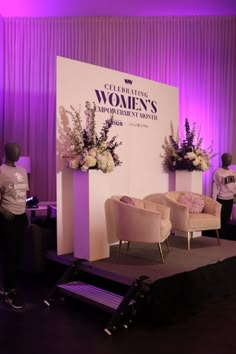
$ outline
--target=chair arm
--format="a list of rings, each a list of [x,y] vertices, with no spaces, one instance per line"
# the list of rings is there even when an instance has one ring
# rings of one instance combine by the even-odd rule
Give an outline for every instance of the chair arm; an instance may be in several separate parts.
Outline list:
[[[170,219],[170,208],[168,206],[159,204],[148,200],[144,199],[144,208],[149,210],[153,210],[161,213],[161,219]]]
[[[189,212],[187,206],[176,201],[166,196],[166,202],[168,206],[169,208],[170,206],[170,219],[172,224],[172,228],[177,230],[186,231],[188,230],[188,228]]]
[[[151,202],[159,204],[164,204],[165,206],[165,202],[164,193],[153,193],[155,194],[150,194],[144,197],[144,198],[142,199],[147,200]]]
[[[212,198],[208,197],[209,196],[204,196],[204,208],[203,212],[206,213],[220,217],[221,213],[221,204]]]

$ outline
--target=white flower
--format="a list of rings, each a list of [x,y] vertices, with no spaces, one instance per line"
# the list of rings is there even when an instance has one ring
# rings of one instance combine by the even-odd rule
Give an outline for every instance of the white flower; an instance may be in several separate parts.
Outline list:
[[[73,152],[76,148],[75,149],[75,145],[70,145],[70,146],[69,150]]]
[[[121,143],[117,143],[116,136],[112,137],[109,141],[108,136],[109,130],[112,126],[113,122],[113,116],[106,120],[101,128],[100,135],[97,136],[95,116],[96,108],[95,104],[91,105],[88,101],[85,105],[86,109],[85,111],[86,125],[84,130],[82,126],[82,120],[80,116],[80,111],[78,111],[71,106],[71,111],[66,111],[71,117],[73,127],[64,131],[70,141],[67,145],[66,154],[62,154],[62,157],[66,159],[68,168],[77,169],[84,171],[91,169],[99,169],[105,172],[111,172],[117,166],[121,165],[119,157],[115,152],[115,150]]]
[[[95,148],[91,148],[88,152],[90,156],[96,157],[97,153],[97,149]]]
[[[171,134],[168,140],[165,136],[164,144],[161,146],[164,150],[164,154],[160,156],[163,158],[163,163],[162,161],[164,172],[179,170],[195,171],[193,170],[202,171],[206,171],[210,166],[210,159],[217,154],[212,154],[212,146],[210,146],[206,149],[201,149],[203,138],[201,137],[199,131],[197,134],[195,127],[195,123],[193,123],[193,127],[191,127],[187,118],[185,120],[185,136],[174,138],[174,132],[172,124],[171,127]]]
[[[201,169],[204,171],[208,170],[209,166],[206,162],[207,161],[202,160],[201,163]]]
[[[185,156],[184,157],[185,159],[194,160],[196,158],[196,154],[193,152],[187,152]]]
[[[84,165],[81,165],[80,170],[86,172],[84,171],[88,171],[89,168],[86,164],[82,164]]]
[[[70,159],[68,163],[69,163],[69,167],[73,169],[77,169],[78,167],[78,158],[73,158],[71,159]]]
[[[98,168],[102,170],[104,172],[112,172],[114,170],[115,166],[114,161],[110,152],[106,151],[104,152],[98,156]]]
[[[93,167],[95,166],[97,162],[96,158],[90,155],[87,155],[84,160],[83,166],[84,165],[88,167],[88,168]]]
[[[100,144],[99,149],[100,152],[106,151],[108,147],[106,142],[102,142],[104,143]]]
[[[201,162],[201,161],[199,157],[196,157],[194,161],[193,159],[193,162],[192,162],[194,166],[198,166]]]

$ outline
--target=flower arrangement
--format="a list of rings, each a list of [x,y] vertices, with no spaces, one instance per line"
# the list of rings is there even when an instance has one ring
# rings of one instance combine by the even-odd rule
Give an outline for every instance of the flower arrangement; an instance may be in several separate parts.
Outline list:
[[[95,114],[96,108],[95,104],[91,105],[89,101],[85,103],[86,128],[83,129],[80,113],[71,106],[71,111],[66,111],[72,118],[72,128],[69,127],[67,131],[67,135],[70,140],[70,144],[68,148],[68,153],[62,157],[67,161],[67,167],[78,170],[86,171],[90,169],[94,169],[101,170],[105,173],[113,171],[115,167],[121,165],[121,161],[115,151],[118,146],[122,144],[121,142],[116,142],[116,136],[112,137],[109,141],[108,134],[113,122],[113,115],[105,121],[101,129],[99,137],[96,131],[96,127]]]
[[[209,169],[210,165],[210,159],[217,154],[212,154],[212,146],[206,149],[204,149],[201,147],[203,139],[200,135],[200,133],[196,134],[196,127],[194,122],[192,129],[187,118],[186,117],[184,126],[185,128],[185,135],[182,139],[174,138],[174,131],[172,123],[171,126],[171,134],[168,140],[166,137],[162,147],[164,150],[164,154],[160,156],[163,158],[163,168],[165,172],[178,170],[197,171],[205,171]]]

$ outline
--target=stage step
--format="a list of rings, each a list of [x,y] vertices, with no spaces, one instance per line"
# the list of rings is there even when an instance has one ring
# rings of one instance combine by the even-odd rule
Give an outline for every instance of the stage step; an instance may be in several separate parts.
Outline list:
[[[123,296],[119,295],[103,289],[96,287],[96,286],[79,281],[74,281],[64,284],[57,285],[59,288],[67,294],[70,294],[79,298],[84,301],[92,303],[99,306],[99,305],[104,309],[111,311],[116,311],[124,298]],[[129,304],[130,305],[135,304],[132,299]]]
[[[144,296],[147,291],[147,287],[145,283],[148,277],[142,276],[136,279],[128,286],[107,278],[101,275],[96,274],[91,270],[83,268],[83,260],[75,260],[67,269],[58,282],[50,292],[48,296],[44,301],[46,306],[50,306],[51,301],[60,294],[70,296],[87,303],[98,307],[112,314],[111,318],[104,330],[109,336],[120,327],[128,327],[136,313],[138,303]]]

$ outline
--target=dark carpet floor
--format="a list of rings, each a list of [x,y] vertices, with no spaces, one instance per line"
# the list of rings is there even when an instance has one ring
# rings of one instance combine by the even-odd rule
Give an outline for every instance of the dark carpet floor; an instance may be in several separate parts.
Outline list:
[[[50,307],[46,307],[43,301],[64,269],[62,267],[55,271],[48,268],[46,273],[39,275],[19,274],[19,291],[26,305],[23,311],[16,311],[9,309],[1,300],[0,307],[0,354],[34,354],[53,353],[62,354],[67,353],[71,354],[110,353],[118,354],[123,353],[200,354],[206,353],[223,354],[236,354],[236,342],[234,337],[236,326],[236,296],[230,296],[216,300],[202,308],[200,312],[176,324],[158,326],[148,323],[138,316],[128,329],[121,329],[109,337],[103,330],[111,316],[103,311],[75,300],[70,299],[65,301],[57,300]]]
[[[123,245],[119,258],[116,256],[117,252],[117,245],[112,246],[110,252],[110,257],[108,258],[92,262],[88,265],[91,267],[95,267],[102,270],[116,273],[124,277],[128,277],[132,279],[136,278],[141,275],[145,275],[149,277],[151,282],[180,273],[193,270],[207,265],[216,263],[219,261],[236,256],[236,242],[231,240],[221,239],[221,245],[219,246],[216,238],[208,237],[200,237],[194,238],[191,242],[191,250],[187,251],[187,238],[171,235],[169,238],[169,247],[170,251],[168,254],[165,243],[162,247],[165,260],[163,265],[161,261],[157,245],[153,244],[131,243],[128,253],[126,250],[126,245]]]

